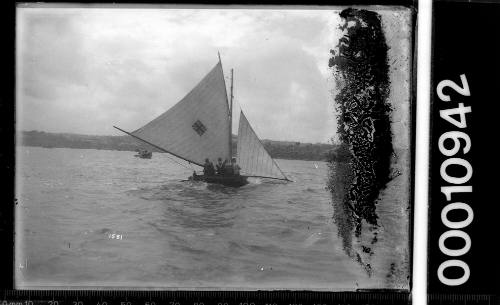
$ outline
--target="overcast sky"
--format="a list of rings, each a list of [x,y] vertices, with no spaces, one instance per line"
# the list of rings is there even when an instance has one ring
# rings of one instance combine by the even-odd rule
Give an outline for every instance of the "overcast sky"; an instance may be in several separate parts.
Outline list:
[[[17,95],[18,130],[34,130],[105,135],[120,134],[111,125],[117,125],[127,130],[135,130],[171,107],[193,88],[217,62],[217,51],[220,51],[224,70],[229,86],[229,70],[235,68],[235,114],[239,113],[239,104],[261,139],[327,142],[335,133],[336,127],[331,90],[333,79],[328,68],[329,51],[337,42],[340,35],[338,10],[322,10],[163,9],[59,8],[20,8],[17,17],[17,78],[18,82]],[[237,132],[237,114],[233,126],[233,133]]]
[[[341,33],[338,26],[341,21],[337,9],[232,9],[162,6],[117,8],[89,7],[72,7],[60,8],[41,5],[26,8],[21,5],[17,11],[17,53],[16,68],[17,92],[16,96],[17,130],[33,130],[103,135],[118,135],[112,124],[131,131],[142,126],[171,107],[189,92],[211,69],[218,61],[216,52],[220,51],[229,90],[229,70],[235,68],[235,117],[233,121],[233,133],[237,132],[240,105],[260,139],[287,140],[305,142],[328,142],[337,129],[333,102],[334,84],[333,77],[328,67],[329,51],[338,43]],[[405,146],[410,123],[409,114],[411,10],[371,6],[381,15],[389,51],[391,85],[390,102],[394,108],[392,129],[396,146]]]

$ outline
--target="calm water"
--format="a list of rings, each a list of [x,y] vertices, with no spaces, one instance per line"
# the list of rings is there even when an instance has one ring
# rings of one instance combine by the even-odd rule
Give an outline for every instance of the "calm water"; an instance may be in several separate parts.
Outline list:
[[[385,197],[379,205],[382,223],[373,252],[363,260],[370,260],[375,272],[368,274],[363,266],[354,260],[351,251],[362,253],[355,245],[363,243],[362,237],[357,239],[340,234],[333,217],[335,201],[325,187],[327,172],[326,162],[277,160],[281,169],[296,182],[286,183],[253,179],[249,185],[236,189],[196,182],[182,182],[192,171],[172,162],[166,154],[154,154],[151,160],[133,158],[133,152],[58,148],[18,147],[16,233],[16,282],[19,288],[41,288],[49,286],[81,288],[91,287],[186,288],[207,288],[236,289],[279,288],[349,290],[368,287],[391,288],[408,288],[408,235],[406,206],[401,206],[400,192]],[[121,239],[113,238],[112,234],[121,235]],[[352,242],[346,248],[346,238]]]

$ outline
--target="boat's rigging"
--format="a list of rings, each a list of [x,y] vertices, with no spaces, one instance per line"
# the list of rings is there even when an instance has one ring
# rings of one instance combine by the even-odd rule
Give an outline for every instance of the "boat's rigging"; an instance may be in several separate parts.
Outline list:
[[[245,177],[254,178],[262,178],[278,180],[284,181],[293,182],[293,181],[285,177],[286,178],[279,178],[266,176],[252,175],[245,175]]]
[[[227,87],[219,53],[219,62],[186,96],[165,112],[137,130],[129,132],[114,126],[117,129],[164,152],[188,162],[189,167],[193,170],[192,164],[202,167],[205,161],[225,160],[231,162],[233,156],[232,147],[232,126],[234,107],[234,70],[231,69],[230,92]],[[232,177],[225,177],[197,176],[193,173],[193,180],[208,179],[215,183],[219,180],[235,179],[229,183],[246,184],[246,177],[264,178],[290,181],[269,154],[242,111],[240,111],[239,120],[236,162],[239,166],[241,174]],[[171,160],[187,169],[186,165],[171,159]],[[241,105],[236,101],[240,109]]]
[[[232,145],[232,126],[233,106],[233,79],[234,75],[233,72],[234,72],[232,68],[231,71],[231,78],[230,97],[229,117],[229,124],[230,128],[229,137],[229,155],[231,158],[231,160],[233,156]]]
[[[233,78],[232,80],[233,73],[233,69],[231,69],[231,95],[230,100],[227,99],[227,95],[228,95],[225,81],[224,72],[220,55],[220,53],[218,50],[218,57],[224,81],[224,88],[226,100],[226,102],[228,105],[228,109],[229,129],[229,135],[228,139],[229,149],[229,157],[232,158],[232,98],[233,98],[232,94]]]
[[[114,128],[131,136],[137,139],[154,147],[162,151],[173,155],[174,156],[186,161],[190,164],[192,163],[198,165],[198,166],[202,166],[202,165],[192,161],[188,160],[169,151],[148,141],[136,136],[131,133],[124,130],[118,127],[114,126],[113,125]],[[187,166],[167,156],[167,158],[176,163],[184,167],[190,169]]]

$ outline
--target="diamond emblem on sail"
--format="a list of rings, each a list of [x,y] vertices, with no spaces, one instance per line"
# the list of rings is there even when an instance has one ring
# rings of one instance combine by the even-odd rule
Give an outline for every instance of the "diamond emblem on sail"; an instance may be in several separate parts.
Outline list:
[[[197,120],[192,126],[193,129],[201,136],[206,132],[207,128],[200,122],[202,121]]]

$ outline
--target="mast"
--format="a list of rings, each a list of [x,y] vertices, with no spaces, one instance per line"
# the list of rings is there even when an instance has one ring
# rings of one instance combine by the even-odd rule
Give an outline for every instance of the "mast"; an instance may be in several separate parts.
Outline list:
[[[233,69],[231,69],[231,79],[230,98],[229,118],[230,133],[229,131],[229,148],[230,154],[231,160],[233,156],[232,147],[232,126],[233,100]]]
[[[229,120],[229,132],[228,136],[229,152],[229,156],[230,160],[227,161],[231,162],[232,158],[232,105],[233,93],[232,95],[233,89],[233,82],[232,78],[233,74],[233,70],[231,68],[231,90],[230,101],[227,101],[227,87],[224,79],[224,88],[226,91],[226,101],[229,102],[229,114],[228,112]],[[221,61],[220,52],[218,52],[218,57],[223,77],[224,77],[224,74]]]

